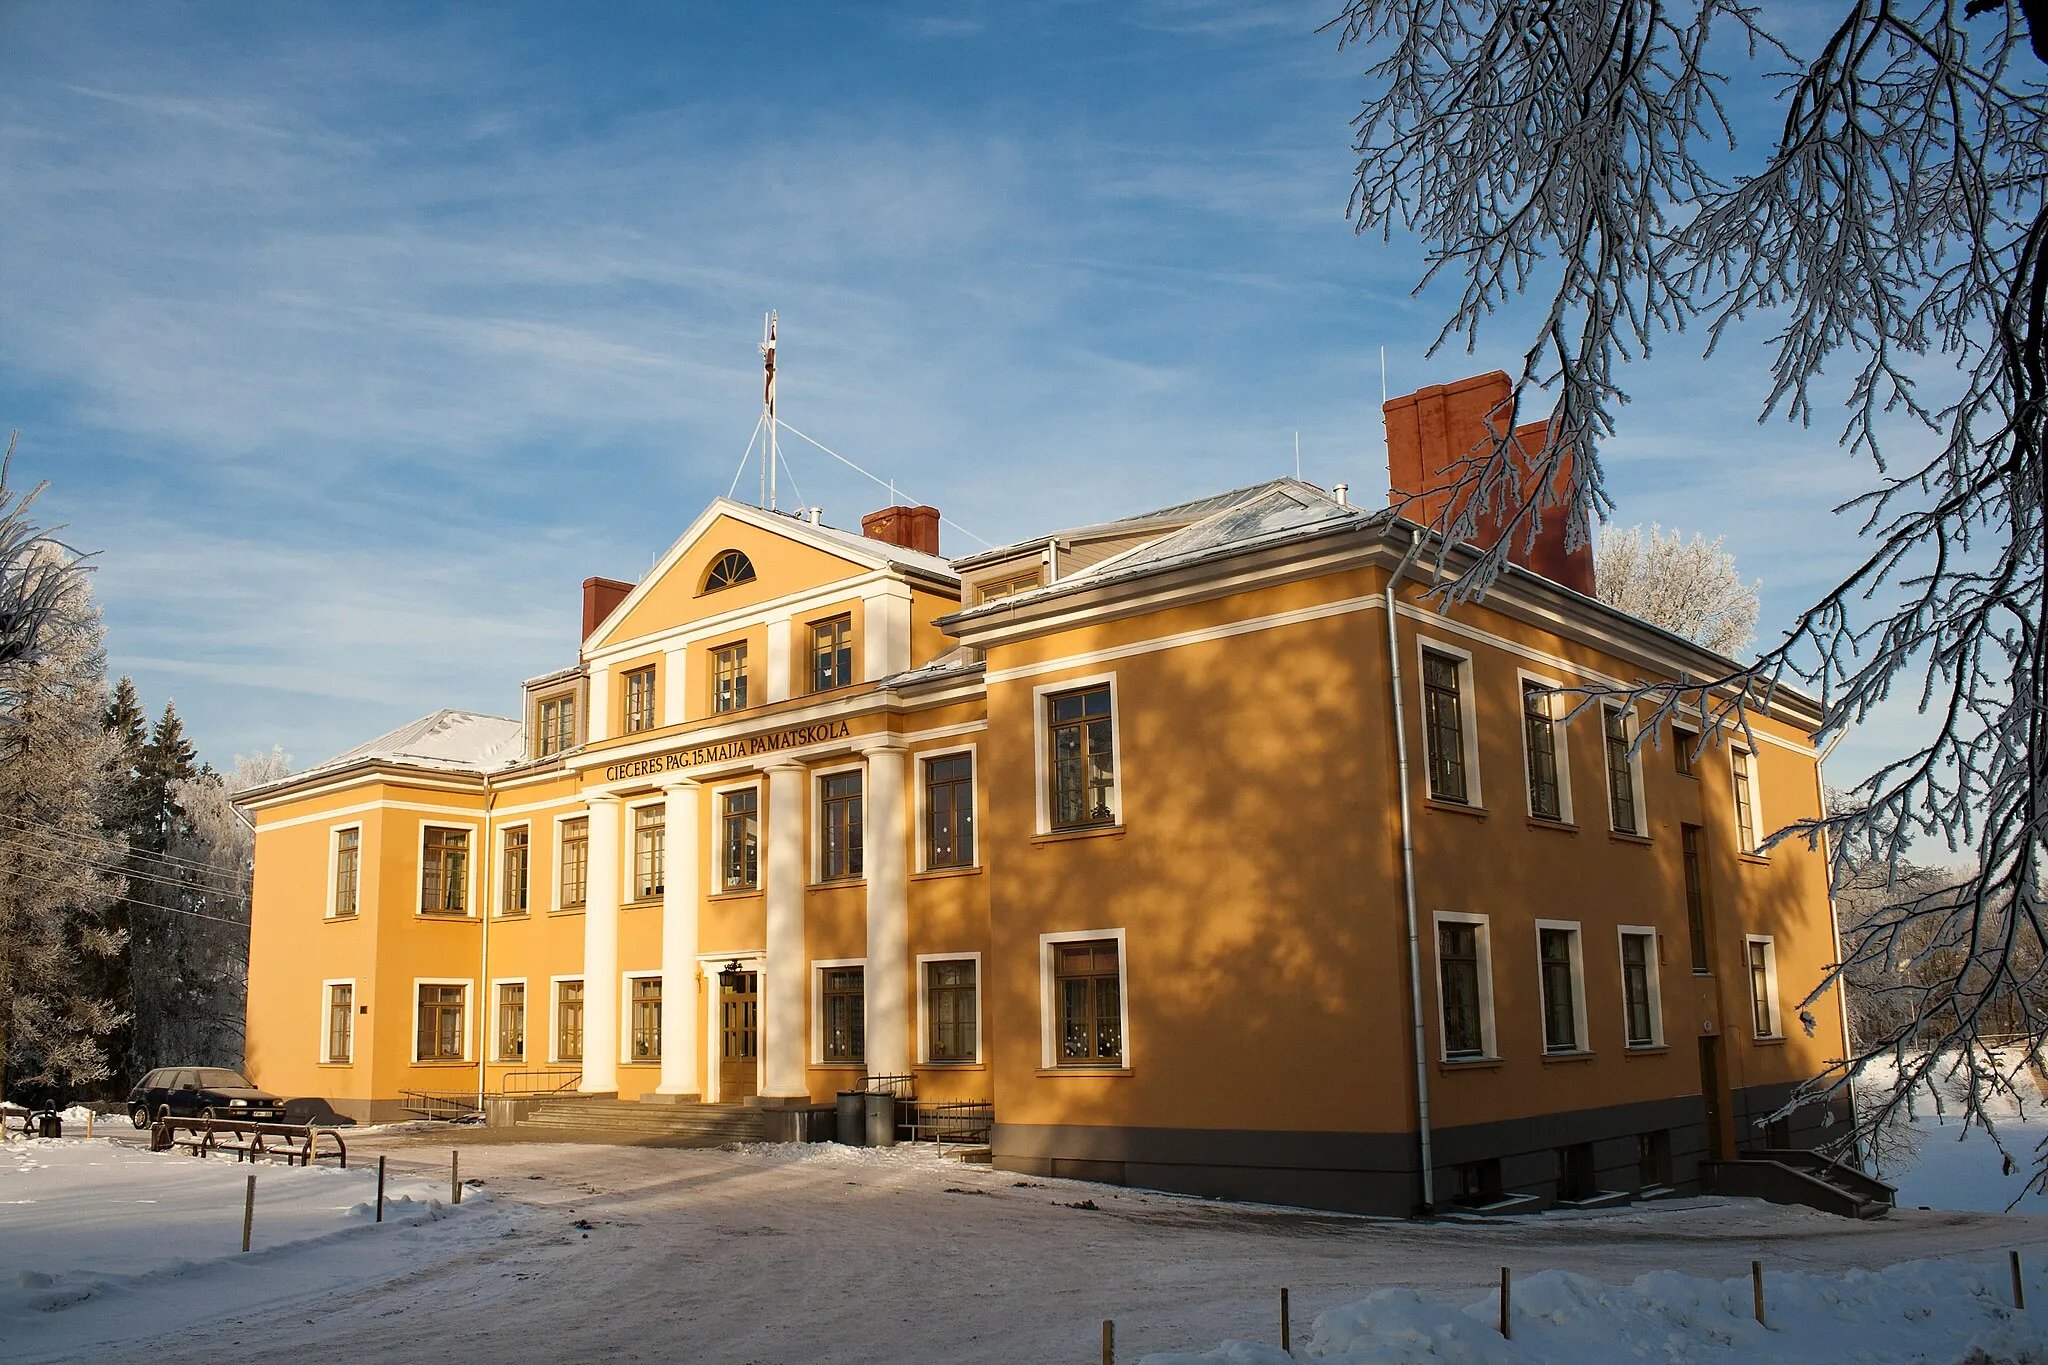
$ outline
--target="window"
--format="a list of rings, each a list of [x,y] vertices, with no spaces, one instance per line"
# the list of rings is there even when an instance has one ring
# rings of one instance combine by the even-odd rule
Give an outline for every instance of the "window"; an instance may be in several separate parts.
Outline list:
[[[529,908],[530,841],[528,827],[521,826],[505,830],[503,834],[501,897],[500,915],[524,915]]]
[[[978,1018],[976,961],[971,959],[932,961],[925,963],[926,1010],[929,1030],[927,1040],[928,1060],[932,1062],[973,1062],[978,1058],[977,1022]]]
[[[820,780],[821,809],[821,880],[860,877],[863,872],[863,846],[860,772],[848,772],[826,776]]]
[[[655,728],[655,669],[650,666],[629,672],[625,676],[625,733],[635,733]]]
[[[1539,964],[1546,1052],[1556,1053],[1580,1051],[1577,930],[1571,928],[1539,927]]]
[[[556,1060],[566,1062],[580,1062],[583,1057],[583,1027],[584,983],[580,980],[556,981],[556,1027],[555,1032]]]
[[[1558,822],[1564,820],[1564,808],[1561,790],[1556,725],[1551,714],[1551,698],[1545,685],[1525,680],[1523,687],[1524,730],[1531,816]]]
[[[1632,741],[1630,718],[1624,708],[1602,707],[1603,735],[1609,786],[1611,826],[1616,831],[1633,834],[1642,834],[1637,805],[1635,761],[1631,753]]]
[[[826,1062],[861,1062],[864,1058],[864,972],[861,966],[822,968],[821,994],[822,1054]]]
[[[468,872],[468,831],[435,826],[428,826],[424,829],[421,914],[465,915]]]
[[[1731,752],[1735,809],[1739,850],[1745,853],[1756,853],[1758,840],[1752,784],[1752,757],[1748,751],[1734,747]]]
[[[580,908],[586,904],[588,871],[588,817],[575,817],[561,823],[560,898],[563,909]]]
[[[1709,938],[1706,919],[1702,846],[1703,832],[1700,826],[1682,825],[1681,832],[1683,873],[1693,973],[1697,975],[1710,975]]]
[[[630,1033],[631,1060],[635,1062],[653,1062],[661,1059],[662,1011],[662,979],[658,977],[636,977],[631,979],[630,1006],[631,1010]]]
[[[726,550],[716,558],[707,572],[702,591],[707,593],[756,581],[756,572],[748,557],[738,550]]]
[[[331,983],[327,986],[327,1021],[324,1060],[330,1063],[346,1063],[352,1059],[353,1022],[354,1017],[353,982]]]
[[[721,799],[721,887],[726,890],[749,889],[759,886],[759,792],[757,787],[723,793]]]
[[[811,691],[820,692],[849,685],[853,682],[850,615],[812,624],[812,650]]]
[[[723,713],[747,708],[748,702],[747,647],[742,642],[715,650],[712,655],[713,692],[712,709],[714,713]]]
[[[1671,1148],[1669,1130],[1657,1130],[1638,1134],[1638,1188],[1644,1190],[1668,1186],[1671,1179]]]
[[[416,1059],[422,1061],[461,1060],[464,1056],[464,1022],[466,986],[434,984],[418,986],[418,1029]]]
[[[634,887],[635,899],[645,900],[660,896],[664,892],[665,804],[657,803],[634,808]]]
[[[576,702],[573,693],[541,701],[539,708],[539,726],[537,756],[543,757],[566,751],[575,746]]]
[[[1121,968],[1120,944],[1113,939],[1052,944],[1056,1016],[1057,1063],[1062,1066],[1095,1066],[1120,1064],[1123,1057]]]
[[[1440,801],[1467,803],[1466,763],[1461,698],[1461,664],[1457,659],[1431,651],[1423,651],[1424,710],[1429,794]]]
[[[1461,1163],[1453,1167],[1452,1199],[1455,1204],[1470,1207],[1483,1207],[1499,1201],[1504,1197],[1500,1158],[1487,1158],[1478,1161]]]
[[[925,762],[927,826],[926,835],[926,867],[933,869],[973,866],[975,858],[975,803],[973,783],[973,757],[969,752],[934,758]]]
[[[983,603],[1004,598],[1035,589],[1040,586],[1038,571],[997,581],[984,585],[978,590],[977,603]]]
[[[357,915],[359,905],[361,827],[351,827],[336,831],[334,888],[333,901],[330,913],[334,917],[347,917]]]
[[[1598,1192],[1594,1150],[1591,1143],[1580,1143],[1556,1149],[1557,1173],[1556,1197],[1561,1202],[1577,1202],[1594,1198]]]
[[[1110,824],[1116,821],[1113,723],[1110,687],[1106,684],[1048,698],[1051,753],[1051,825],[1056,830]]]
[[[1486,1055],[1486,1046],[1482,992],[1482,962],[1481,943],[1485,925],[1467,921],[1438,920],[1438,948],[1444,1055],[1448,1058],[1466,1058]]]
[[[1623,927],[1620,937],[1626,1044],[1631,1047],[1653,1047],[1661,1042],[1659,989],[1654,929]]]
[[[1694,761],[1700,738],[1698,732],[1674,725],[1672,732],[1675,771],[1680,775],[1694,776]]]
[[[497,1032],[497,1058],[502,1061],[523,1061],[525,1056],[526,1010],[526,989],[523,982],[501,983],[498,987]]]
[[[1780,1027],[1777,1000],[1777,979],[1774,942],[1770,937],[1750,936],[1746,946],[1754,1032],[1757,1039],[1780,1037]]]

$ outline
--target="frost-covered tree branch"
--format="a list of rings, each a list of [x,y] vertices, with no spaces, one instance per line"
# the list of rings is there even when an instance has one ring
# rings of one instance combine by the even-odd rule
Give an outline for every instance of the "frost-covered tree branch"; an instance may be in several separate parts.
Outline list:
[[[1445,603],[1482,593],[1546,516],[1564,516],[1575,545],[1609,509],[1599,449],[1624,401],[1616,371],[1667,333],[1698,327],[1710,352],[1745,318],[1773,319],[1772,379],[1757,409],[1809,423],[1838,386],[1847,398],[1842,444],[1870,461],[1871,484],[1837,508],[1860,519],[1865,556],[1752,663],[1713,679],[1635,689],[1664,710],[1700,706],[1711,740],[1736,730],[1786,682],[1819,693],[1825,741],[1897,694],[1913,698],[1933,721],[1933,737],[1862,781],[1842,807],[1776,834],[1829,843],[1839,878],[1876,879],[1884,904],[1858,922],[1837,972],[1872,966],[1900,977],[1899,1012],[1819,1087],[1842,1087],[1880,1056],[1897,1062],[1898,1084],[1865,1126],[1883,1125],[1915,1084],[1954,1071],[1975,1095],[2010,1086],[2048,1041],[2043,865],[2048,816],[2048,633],[2043,623],[2048,382],[2048,35],[2026,32],[2039,3],[1851,0],[1812,53],[1794,53],[1765,29],[1758,10],[1727,0],[1676,5],[1638,0],[1352,0],[1334,27],[1367,54],[1371,92],[1356,122],[1358,173],[1352,204],[1360,231],[1413,231],[1430,249],[1423,285],[1455,278],[1463,290],[1438,341],[1475,338],[1484,320],[1515,295],[1547,301],[1530,334],[1502,433],[1549,410],[1551,439],[1543,451],[1522,451],[1507,434],[1474,450],[1437,525],[1443,547],[1494,523],[1509,528],[1441,590]],[[1730,72],[1759,57],[1780,64],[1781,123],[1771,145],[1743,164],[1722,104]],[[1900,870],[1915,839],[1974,859],[1961,884],[1930,890]],[[2008,1022],[2023,1042],[1993,1051]]]

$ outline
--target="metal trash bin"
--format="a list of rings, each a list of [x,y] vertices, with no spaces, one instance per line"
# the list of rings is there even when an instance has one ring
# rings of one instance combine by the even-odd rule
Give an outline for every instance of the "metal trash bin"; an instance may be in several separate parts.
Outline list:
[[[876,1147],[893,1147],[897,1141],[896,1102],[894,1094],[883,1092],[867,1092],[864,1096],[866,1104],[866,1145]]]
[[[861,1091],[843,1091],[836,1094],[836,1141],[843,1145],[857,1146],[866,1145],[867,1128],[866,1103],[869,1097]]]
[[[62,1134],[62,1117],[58,1112],[46,1111],[37,1116],[39,1136],[45,1138],[60,1138]]]

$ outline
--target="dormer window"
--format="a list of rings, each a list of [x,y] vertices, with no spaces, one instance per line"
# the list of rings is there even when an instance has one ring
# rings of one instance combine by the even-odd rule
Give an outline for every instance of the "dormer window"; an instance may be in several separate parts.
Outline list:
[[[755,581],[756,571],[747,556],[738,550],[727,550],[719,555],[707,573],[702,590],[707,593]]]
[[[576,746],[576,702],[574,692],[543,700],[539,705],[539,722],[537,740],[537,756],[544,757],[563,752]]]

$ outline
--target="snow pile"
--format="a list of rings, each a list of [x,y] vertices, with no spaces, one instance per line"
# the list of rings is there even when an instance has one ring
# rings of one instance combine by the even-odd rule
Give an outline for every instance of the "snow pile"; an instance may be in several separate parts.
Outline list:
[[[1754,1321],[1750,1280],[1701,1280],[1669,1271],[1652,1272],[1621,1288],[1565,1271],[1549,1270],[1513,1283],[1512,1340],[1499,1336],[1499,1291],[1463,1306],[1424,1297],[1410,1288],[1388,1288],[1317,1316],[1312,1334],[1291,1357],[1272,1345],[1232,1340],[1209,1352],[1152,1354],[1140,1365],[1264,1365],[1302,1358],[1347,1362],[1351,1365],[1420,1365],[1424,1362],[1514,1365],[1561,1361],[1576,1365],[1631,1365],[1644,1360],[1809,1363],[1818,1360],[1973,1365],[2048,1365],[2048,1310],[2021,1312],[2011,1308],[2007,1267],[1921,1261],[1837,1277],[1796,1273],[1765,1274],[1766,1326]],[[2028,1295],[2048,1305],[2048,1273],[2028,1275]]]
[[[91,1299],[143,1290],[156,1281],[356,1233],[374,1225],[375,1168],[302,1167],[152,1153],[101,1138],[10,1141],[0,1147],[0,1340],[25,1327],[33,1317]],[[386,1184],[385,1225],[393,1228],[428,1222],[455,1211],[444,1206],[446,1184],[393,1180]],[[247,1178],[257,1176],[251,1258],[242,1258],[240,1248]],[[466,1191],[464,1210],[482,1194]]]

